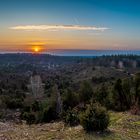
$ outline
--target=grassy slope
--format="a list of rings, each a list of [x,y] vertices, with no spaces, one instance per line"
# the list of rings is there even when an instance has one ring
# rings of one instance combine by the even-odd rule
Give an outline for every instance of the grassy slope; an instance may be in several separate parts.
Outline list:
[[[67,127],[61,122],[52,123],[48,124],[39,125],[33,125],[29,126],[25,124],[20,125],[14,124],[11,125],[3,123],[0,124],[0,139],[4,138],[4,137],[8,139],[6,140],[139,140],[140,138],[140,116],[135,116],[131,115],[128,113],[116,113],[112,112],[110,113],[111,119],[110,125],[108,131],[102,134],[101,133],[87,134],[84,131],[81,126],[71,127]]]
[[[88,67],[84,68],[84,69],[73,73],[71,77],[73,77],[73,81],[77,82],[79,81],[88,80],[92,78],[93,77],[101,77],[110,78],[111,76],[118,79],[119,78],[124,78],[129,76],[121,70],[120,70],[113,68],[98,67],[97,66],[95,70],[92,70],[92,67]]]

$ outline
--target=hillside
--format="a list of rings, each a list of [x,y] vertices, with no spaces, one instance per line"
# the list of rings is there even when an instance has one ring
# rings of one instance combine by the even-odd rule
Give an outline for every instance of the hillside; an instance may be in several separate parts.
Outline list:
[[[108,132],[100,133],[86,134],[80,125],[75,127],[71,127],[65,126],[63,122],[54,122],[54,123],[31,125],[31,126],[24,124],[26,123],[21,124],[7,123],[9,122],[4,123],[0,122],[0,139],[3,140],[76,140],[74,139],[81,140],[139,140],[140,136],[140,116],[137,116],[131,115],[127,112],[121,113],[117,113],[111,112],[110,115],[110,125],[107,131]]]

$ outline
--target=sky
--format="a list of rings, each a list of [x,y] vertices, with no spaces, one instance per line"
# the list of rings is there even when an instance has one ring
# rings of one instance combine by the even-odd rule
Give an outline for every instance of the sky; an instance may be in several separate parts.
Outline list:
[[[37,47],[39,50],[45,51],[48,49],[66,49],[107,50],[140,50],[140,0],[0,0],[0,51],[29,51]]]

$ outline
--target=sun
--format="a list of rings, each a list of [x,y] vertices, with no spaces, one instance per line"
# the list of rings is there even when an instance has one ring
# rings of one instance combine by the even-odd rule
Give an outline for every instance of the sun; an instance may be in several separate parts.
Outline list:
[[[38,46],[33,46],[33,52],[35,53],[39,53],[40,51],[40,47]]]
[[[30,50],[33,54],[34,53],[38,54],[43,53],[44,49],[44,46],[39,44],[40,45],[31,45]]]
[[[35,52],[39,52],[39,48],[37,47],[35,47],[34,50]]]
[[[30,50],[30,52],[38,54],[43,53],[45,49],[44,50],[45,46],[45,43],[39,42],[34,42],[32,43],[29,44]]]

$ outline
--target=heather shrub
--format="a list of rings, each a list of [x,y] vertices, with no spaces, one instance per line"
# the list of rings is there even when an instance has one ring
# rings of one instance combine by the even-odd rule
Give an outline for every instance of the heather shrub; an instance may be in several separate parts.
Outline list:
[[[93,103],[95,104],[91,103],[87,108],[86,111],[80,114],[80,122],[83,127],[87,132],[94,131],[105,131],[103,130],[107,129],[109,122],[109,117],[108,113],[105,108],[100,105],[101,104]]]
[[[75,111],[70,109],[68,110],[67,111],[63,113],[63,119],[66,124],[72,126],[79,124],[79,122],[78,113]]]

